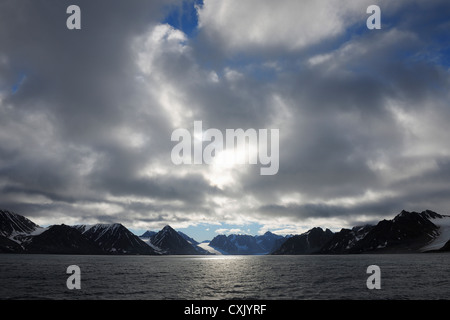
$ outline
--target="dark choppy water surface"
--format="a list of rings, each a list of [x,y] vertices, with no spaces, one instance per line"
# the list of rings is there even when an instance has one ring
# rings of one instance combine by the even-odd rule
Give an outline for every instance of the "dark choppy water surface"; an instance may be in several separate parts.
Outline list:
[[[450,254],[371,255],[305,256],[81,256],[59,255],[4,255],[0,256],[0,299],[143,299],[147,300],[176,299],[214,300],[219,299],[259,299],[270,300],[315,299],[450,299]],[[81,290],[69,290],[66,286],[66,280],[70,275],[65,273],[68,265],[78,265],[81,270]],[[381,290],[367,290],[366,281],[369,276],[366,272],[368,265],[378,265],[381,270]]]

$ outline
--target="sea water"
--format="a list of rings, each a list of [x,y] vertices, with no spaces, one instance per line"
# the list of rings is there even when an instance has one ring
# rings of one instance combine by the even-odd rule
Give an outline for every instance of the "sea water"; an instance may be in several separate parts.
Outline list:
[[[334,255],[267,256],[116,256],[0,254],[0,299],[108,299],[159,300],[164,299],[191,300],[244,299],[260,300],[349,299],[450,299],[450,253],[436,254]],[[380,289],[368,289],[367,280],[371,275],[366,272],[369,265],[377,265],[380,269]],[[67,268],[72,265],[78,266],[80,271],[80,289],[70,290],[67,286],[67,280],[71,275],[67,273]]]

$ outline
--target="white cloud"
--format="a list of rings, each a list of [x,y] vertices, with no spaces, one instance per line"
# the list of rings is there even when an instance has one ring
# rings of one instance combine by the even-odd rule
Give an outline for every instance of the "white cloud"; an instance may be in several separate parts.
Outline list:
[[[174,28],[167,24],[158,24],[150,29],[147,33],[136,37],[134,45],[136,50],[138,51],[138,65],[144,73],[149,74],[155,69],[155,60],[163,54],[168,54],[168,53],[181,55],[187,48],[185,42],[187,39],[185,34],[181,31]]]
[[[368,1],[340,1],[328,0],[324,1],[308,0],[301,1],[283,0],[278,1],[262,0],[229,0],[225,1],[217,0],[205,1],[203,8],[199,9],[199,28],[212,39],[219,39],[228,50],[245,50],[250,47],[279,47],[289,50],[300,49],[343,33],[347,26],[360,19],[365,23],[365,12]],[[358,16],[356,12],[362,12]]]
[[[228,228],[219,228],[221,229],[217,229],[214,231],[218,234],[246,234],[248,233],[238,228],[226,229]]]

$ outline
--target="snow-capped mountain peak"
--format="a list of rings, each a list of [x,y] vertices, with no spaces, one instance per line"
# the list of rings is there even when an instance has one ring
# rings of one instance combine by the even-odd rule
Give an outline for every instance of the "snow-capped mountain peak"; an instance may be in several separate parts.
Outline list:
[[[151,237],[150,237],[148,241],[150,245],[160,249],[162,253],[171,254],[208,254],[208,252],[198,246],[196,241],[181,233],[176,231],[170,225],[166,225],[163,229]]]
[[[106,252],[116,254],[134,253],[135,254],[155,254],[154,250],[120,223],[105,224],[99,223],[100,224],[88,225],[77,225],[72,227],[78,230],[84,235],[96,243]]]

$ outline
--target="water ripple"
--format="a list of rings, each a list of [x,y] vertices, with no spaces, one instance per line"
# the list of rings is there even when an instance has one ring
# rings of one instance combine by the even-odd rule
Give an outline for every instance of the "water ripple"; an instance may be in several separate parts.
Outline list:
[[[265,299],[269,300],[316,299],[450,299],[450,272],[447,267],[450,261],[450,254],[412,255],[354,255],[332,256],[223,256],[219,257],[179,256],[68,256],[46,255],[1,255],[0,264],[0,299],[26,300],[39,299],[134,299],[140,300],[173,299],[197,299],[202,300],[229,299],[252,300]],[[366,286],[367,275],[366,268],[372,264],[380,265],[382,281],[382,290],[368,290]],[[66,267],[73,264],[80,266],[82,290],[70,290],[66,288]]]

